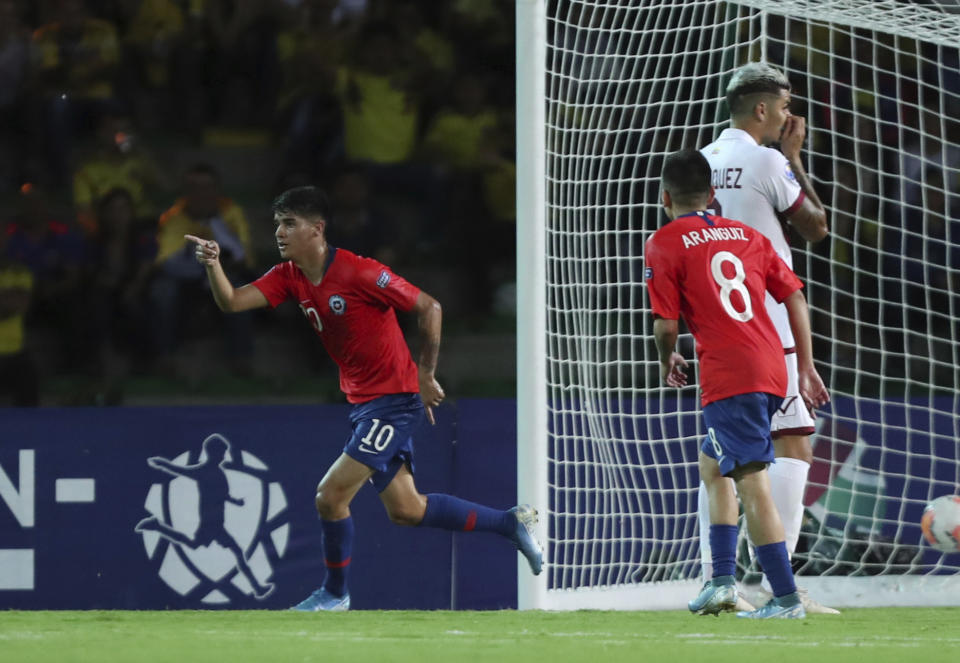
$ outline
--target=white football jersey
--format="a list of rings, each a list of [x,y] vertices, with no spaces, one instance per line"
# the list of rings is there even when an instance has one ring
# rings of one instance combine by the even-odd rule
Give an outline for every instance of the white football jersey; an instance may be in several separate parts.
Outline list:
[[[776,212],[789,215],[802,203],[804,195],[786,158],[777,150],[759,145],[748,133],[740,129],[728,128],[721,132],[716,140],[701,150],[711,166],[712,184],[715,189],[715,202],[710,209],[716,215],[739,221],[760,231],[770,240],[776,252],[792,270],[793,265],[790,246]],[[768,292],[766,298],[767,309],[785,347],[795,347],[785,307],[776,302]]]

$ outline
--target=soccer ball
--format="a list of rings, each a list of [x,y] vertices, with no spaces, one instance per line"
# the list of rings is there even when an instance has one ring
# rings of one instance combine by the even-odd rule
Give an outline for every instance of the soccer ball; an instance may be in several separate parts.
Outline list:
[[[936,498],[925,507],[921,522],[921,527],[924,538],[937,550],[947,553],[960,552],[960,496],[947,495]]]

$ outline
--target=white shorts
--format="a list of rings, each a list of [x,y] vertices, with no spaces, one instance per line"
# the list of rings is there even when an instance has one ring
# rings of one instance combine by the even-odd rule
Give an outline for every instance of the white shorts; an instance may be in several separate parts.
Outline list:
[[[815,430],[813,418],[799,394],[797,360],[795,348],[784,349],[788,381],[786,396],[782,404],[773,417],[771,424],[772,438],[777,438],[784,435],[812,435]]]

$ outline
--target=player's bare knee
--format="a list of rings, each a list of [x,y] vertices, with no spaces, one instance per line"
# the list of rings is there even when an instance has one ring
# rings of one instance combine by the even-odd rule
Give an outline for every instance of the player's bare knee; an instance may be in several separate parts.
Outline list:
[[[426,508],[426,497],[414,491],[400,499],[395,499],[384,502],[389,517],[392,522],[399,525],[412,527],[420,524],[425,516]]]
[[[388,511],[388,515],[392,523],[398,525],[411,527],[419,524],[419,519],[416,519],[411,510],[394,509]]]
[[[325,488],[321,485],[317,489],[315,497],[315,504],[317,511],[321,518],[329,520],[338,518],[340,507],[340,503],[336,496],[336,492]]]
[[[414,503],[407,503],[399,505],[392,505],[387,507],[388,516],[393,523],[402,526],[413,527],[419,525],[423,518],[424,514],[423,508]]]

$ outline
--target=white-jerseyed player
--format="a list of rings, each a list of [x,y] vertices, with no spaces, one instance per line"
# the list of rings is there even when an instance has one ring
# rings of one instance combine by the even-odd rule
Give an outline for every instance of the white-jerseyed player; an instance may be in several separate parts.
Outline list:
[[[782,72],[766,63],[750,63],[736,70],[725,89],[732,125],[701,151],[711,166],[715,198],[711,211],[718,215],[739,220],[763,233],[772,243],[776,252],[792,270],[793,262],[785,225],[789,223],[806,242],[821,241],[828,233],[826,212],[811,184],[799,157],[805,136],[805,119],[789,113],[791,84]],[[802,501],[812,456],[809,437],[814,431],[813,419],[799,396],[795,344],[784,306],[767,294],[767,309],[783,343],[789,381],[787,396],[771,423],[777,460],[769,469],[773,498],[784,526],[788,551],[792,554],[798,541],[803,511]],[[699,498],[699,515],[702,532],[709,526],[709,508],[705,487],[701,482]],[[706,578],[711,574],[711,552],[707,537],[701,537],[701,555]],[[808,613],[837,613],[812,600],[801,590]],[[779,140],[780,150],[767,146]]]

